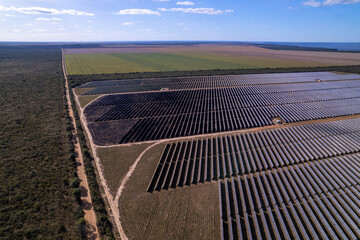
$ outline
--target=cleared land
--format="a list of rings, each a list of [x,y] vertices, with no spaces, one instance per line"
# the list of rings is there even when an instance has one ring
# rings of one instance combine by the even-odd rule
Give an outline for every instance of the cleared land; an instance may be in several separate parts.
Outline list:
[[[244,86],[265,85],[289,83],[300,83],[326,81],[355,80],[360,78],[360,75],[356,74],[345,74],[341,75],[328,72],[303,72],[299,73],[293,73],[279,74],[275,73],[269,74],[256,74],[209,76],[183,77],[152,78],[138,79],[108,80],[110,81],[92,81],[79,86],[76,90],[78,94],[87,95],[108,94],[115,93],[138,92],[146,92],[164,90],[200,89],[207,88]]]
[[[218,239],[220,235],[219,220],[219,213],[218,190],[216,184],[203,185],[198,188],[188,188],[177,191],[170,191],[159,194],[151,194],[146,191],[147,187],[162,151],[164,145],[161,144],[151,149],[144,155],[119,200],[119,207],[123,222],[123,226],[127,236],[132,239]]]
[[[143,151],[150,145],[148,144],[136,144],[129,146],[122,146],[106,148],[98,148],[97,152],[98,152],[99,157],[102,161],[102,163],[104,170],[104,175],[107,180],[107,183],[114,197],[115,197],[117,190],[119,187],[122,180],[132,164],[134,163],[136,159],[141,153]]]
[[[279,118],[286,123],[323,118],[349,115],[360,113],[359,103],[360,99],[360,80],[337,81],[349,76],[353,79],[359,78],[359,75],[340,75],[336,79],[336,74],[328,73],[313,73],[312,82],[301,82],[302,78],[307,79],[311,74],[298,73],[300,74],[275,74],[275,78],[271,74],[261,75],[263,78],[276,79],[278,84],[231,87],[209,88],[201,81],[199,85],[206,89],[175,91],[165,91],[110,95],[99,98],[88,106],[84,112],[94,139],[95,143],[99,145],[107,145],[123,143],[149,141],[237,130],[272,125],[275,118]],[[240,85],[248,76],[231,76],[228,84],[219,77],[205,82],[217,86],[212,81],[218,81],[227,85]],[[328,80],[324,82],[313,81],[315,78]],[[185,80],[185,85],[187,79],[177,79],[178,84]],[[230,76],[223,76],[224,80]],[[104,82],[105,86],[110,82]]]
[[[360,118],[351,115],[360,113],[359,75],[353,74],[340,75],[327,72],[310,73],[270,74],[205,77],[95,81],[80,86],[77,91],[83,97],[105,95],[90,103],[83,111],[95,143],[108,146],[95,145],[102,164],[102,169],[119,211],[122,229],[129,239],[261,239],[296,239],[335,238],[358,239],[360,235],[360,143]],[[281,119],[285,124],[274,125],[273,118]],[[140,127],[143,120],[148,122]]]
[[[306,67],[340,65],[360,65],[360,53],[344,53],[322,52],[299,51],[273,50],[250,46],[212,45],[196,45],[192,46],[162,46],[150,47],[139,46],[116,48],[69,49],[65,50],[68,74],[91,74],[114,73],[145,72],[196,70],[252,68],[256,68],[297,67]]]

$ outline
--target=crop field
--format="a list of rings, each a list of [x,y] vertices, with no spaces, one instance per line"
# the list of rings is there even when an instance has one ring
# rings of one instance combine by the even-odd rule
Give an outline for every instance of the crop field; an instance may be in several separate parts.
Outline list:
[[[352,53],[310,52],[293,51],[273,50],[247,46],[207,45],[197,45],[195,46],[186,46],[168,47],[164,46],[150,47],[143,47],[111,48],[107,47],[95,49],[65,49],[67,70],[70,75],[92,74],[113,73],[146,72],[171,71],[198,70],[220,69],[259,68],[294,67],[309,67],[322,66],[345,65],[360,65],[360,53]]]
[[[304,73],[236,75],[92,81],[79,86],[75,91],[79,100],[88,105],[81,110],[101,162],[105,179],[115,201],[124,234],[130,239],[360,239],[360,75],[325,72]]]
[[[164,91],[124,94],[110,95],[99,98],[88,106],[84,112],[88,120],[95,142],[100,145],[148,141],[237,130],[272,125],[274,119],[279,118],[286,123],[356,114],[360,114],[360,81],[350,80],[348,81],[337,81],[294,83],[233,87],[175,91]],[[103,131],[109,128],[109,132]],[[357,77],[352,75],[351,78]]]
[[[319,66],[325,66],[325,64],[320,64],[302,62],[294,60],[292,61],[267,59],[267,58],[254,56],[250,57],[229,57],[225,56],[220,58],[215,54],[210,54],[193,56],[193,55],[185,53],[180,54],[168,53],[110,53],[104,54],[101,53],[97,54],[76,54],[66,56],[67,66],[69,73],[74,75],[85,74],[117,73],[140,72],[178,71],[195,70],[224,69],[252,68],[277,67],[295,67],[300,66],[304,67]]]

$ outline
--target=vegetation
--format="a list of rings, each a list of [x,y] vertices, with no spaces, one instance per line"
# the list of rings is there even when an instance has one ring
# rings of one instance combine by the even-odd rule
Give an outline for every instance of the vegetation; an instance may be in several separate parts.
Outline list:
[[[113,229],[108,217],[106,209],[105,204],[101,196],[100,190],[100,186],[98,185],[97,178],[94,168],[95,166],[94,160],[86,143],[85,133],[81,125],[79,115],[76,107],[73,108],[77,127],[79,140],[83,156],[84,164],[91,195],[93,207],[97,216],[97,224],[100,236],[105,239],[114,239],[113,233]],[[70,94],[72,106],[76,106],[76,105],[72,91],[71,90]]]
[[[314,47],[293,46],[287,45],[268,44],[267,44],[252,44],[255,46],[273,50],[282,50],[301,51],[308,51],[327,52],[336,52],[355,53],[359,53],[360,51],[343,51],[333,48]]]
[[[107,181],[107,183],[113,195],[115,196],[119,187],[121,181],[128,171],[130,167],[135,161],[141,153],[143,151],[151,144],[146,143],[142,143],[144,144],[125,145],[117,147],[107,148],[98,148],[97,152],[102,162],[104,175]]]
[[[76,185],[70,185],[76,178],[76,170],[71,142],[71,132],[72,127],[67,116],[67,107],[65,103],[63,81],[61,70],[61,52],[57,47],[45,46],[14,46],[10,47],[0,46],[0,130],[0,239],[78,239],[82,237],[76,224],[82,216],[82,210],[77,202],[73,193],[77,191]]]
[[[68,75],[69,84],[73,87],[75,87],[90,81],[103,80],[131,79],[153,78],[170,77],[198,76],[222,75],[243,74],[251,74],[274,73],[304,72],[332,71],[352,73],[360,73],[360,68],[359,64],[354,66],[337,66],[315,67],[303,67],[281,68],[269,68],[247,69],[230,69],[226,70],[222,69],[208,70],[184,71],[175,71],[153,72],[120,73],[110,74],[100,74],[78,75]]]
[[[195,187],[186,187],[173,190],[150,193],[146,192],[164,148],[164,144],[160,144],[150,149],[144,154],[123,191],[119,201],[119,205],[124,231],[129,239],[213,239],[219,239],[220,233],[219,218],[220,220],[219,208],[218,185],[214,182],[206,184],[200,184]]]
[[[240,68],[247,69],[251,68],[276,67],[296,67],[300,66],[307,67],[325,65],[320,63],[306,62],[296,60],[272,58],[259,56],[232,55],[215,53],[190,53],[182,52],[172,53],[150,52],[142,53],[107,53],[85,54],[74,54],[66,55],[66,61],[67,69],[69,74],[90,74],[113,73],[146,72],[173,71],[205,70],[216,69],[236,69]]]

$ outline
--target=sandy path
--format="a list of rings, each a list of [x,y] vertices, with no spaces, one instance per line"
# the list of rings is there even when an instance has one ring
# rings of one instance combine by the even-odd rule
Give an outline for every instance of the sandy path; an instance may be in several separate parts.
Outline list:
[[[80,119],[87,134],[90,144],[92,153],[102,186],[108,203],[111,211],[112,217],[121,239],[126,240],[128,239],[122,227],[121,223],[119,210],[118,206],[118,202],[116,202],[111,193],[110,189],[107,184],[106,180],[104,176],[103,169],[100,159],[98,156],[97,151],[97,147],[94,143],[90,132],[88,126],[87,121],[84,114],[84,108],[81,108],[81,106],[79,102],[78,96],[73,92],[73,93],[75,97],[76,104],[77,104],[80,110]]]
[[[84,217],[87,223],[86,226],[86,235],[87,239],[95,240],[96,239],[100,239],[98,230],[96,222],[97,222],[96,215],[94,210],[92,204],[91,196],[84,165],[83,157],[78,139],[76,123],[75,122],[74,113],[72,107],[69,93],[69,89],[66,69],[64,61],[64,55],[62,55],[62,66],[64,74],[66,92],[66,96],[68,108],[69,115],[71,119],[74,129],[72,133],[73,135],[74,150],[76,157],[76,165],[78,178],[80,179],[81,198],[82,202],[82,206],[84,213]]]

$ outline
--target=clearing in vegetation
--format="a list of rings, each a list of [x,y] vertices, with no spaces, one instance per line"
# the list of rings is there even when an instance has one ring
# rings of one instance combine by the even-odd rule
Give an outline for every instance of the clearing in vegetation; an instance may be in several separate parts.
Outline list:
[[[307,239],[331,237],[357,239],[360,235],[360,173],[360,122],[358,116],[348,116],[360,113],[360,76],[355,74],[341,75],[328,72],[273,74],[203,77],[94,81],[79,87],[80,97],[100,96],[83,110],[98,153],[107,182],[118,208],[123,233],[130,239],[219,239],[260,238],[269,239],[282,238]],[[332,118],[338,116],[345,116],[338,121],[322,118]],[[317,123],[300,122],[317,119]],[[280,119],[279,125],[274,125],[274,119]],[[254,131],[254,127],[268,126]]]
[[[352,79],[360,79],[360,75],[340,75],[338,80],[330,73],[313,73],[317,79],[327,79],[326,83],[316,81],[300,83],[300,78],[307,74],[275,74],[278,84],[232,87],[208,88],[207,84],[216,85],[210,80],[196,84],[205,89],[174,91],[164,91],[109,95],[101,97],[94,101],[84,110],[94,141],[97,145],[106,145],[135,142],[149,141],[237,130],[272,125],[274,118],[279,118],[286,123],[330,117],[342,116],[360,113],[359,105],[360,101],[360,81]],[[229,84],[225,81],[226,85],[240,85],[248,78],[245,74],[241,76],[223,76],[224,80],[230,77]],[[178,78],[177,82],[181,85],[183,80],[187,85],[187,79]],[[273,79],[272,74],[266,74],[261,77]],[[212,80],[221,82],[221,76]],[[347,77],[351,79],[347,81],[338,81]],[[108,81],[103,83],[107,87],[112,81]],[[93,82],[98,85],[102,82]]]

